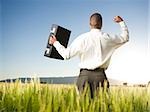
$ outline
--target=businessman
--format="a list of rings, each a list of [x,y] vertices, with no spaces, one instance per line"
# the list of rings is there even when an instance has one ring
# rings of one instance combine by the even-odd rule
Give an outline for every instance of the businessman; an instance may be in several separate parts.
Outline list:
[[[90,24],[90,31],[82,34],[77,37],[72,43],[69,47],[66,48],[60,44],[57,40],[55,36],[50,37],[49,42],[49,44],[53,44],[53,45],[62,57],[67,60],[77,55],[79,56],[80,60],[79,66],[80,68],[80,72],[79,76],[77,80],[77,85],[79,92],[82,92],[84,90],[85,84],[88,84],[90,88],[91,98],[95,97],[94,96],[94,92],[100,87],[98,86],[104,87],[104,82],[108,83],[107,84],[108,89],[109,87],[109,83],[106,76],[105,71],[108,67],[112,55],[116,49],[127,42],[128,42],[129,38],[128,28],[127,27],[124,20],[119,16],[114,17],[114,22],[120,25],[121,29],[121,31],[120,35],[115,35],[113,36],[108,34],[101,31],[102,25],[102,18],[101,14],[97,13],[95,13],[90,16],[89,26]]]

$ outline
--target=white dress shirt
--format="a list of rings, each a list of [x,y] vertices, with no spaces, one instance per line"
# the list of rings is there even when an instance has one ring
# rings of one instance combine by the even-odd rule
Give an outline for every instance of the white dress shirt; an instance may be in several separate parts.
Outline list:
[[[119,23],[121,27],[121,33],[120,35],[110,36],[109,34],[101,32],[101,30],[99,29],[92,29],[89,32],[82,34],[75,39],[70,46],[66,48],[59,43],[58,41],[54,42],[54,46],[62,57],[65,59],[69,59],[73,57],[74,56],[78,55],[80,59],[79,67],[83,69],[94,69],[100,67],[106,69],[107,69],[108,66],[112,55],[116,48],[117,48],[125,43],[129,40],[129,36],[128,29],[124,21],[123,21]]]

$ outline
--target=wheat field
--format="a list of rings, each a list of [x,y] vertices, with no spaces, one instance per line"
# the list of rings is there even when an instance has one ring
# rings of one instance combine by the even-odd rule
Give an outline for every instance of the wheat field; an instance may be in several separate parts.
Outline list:
[[[14,82],[16,83],[0,83],[0,112],[150,112],[150,87],[126,87],[120,86],[114,87],[110,87],[109,92],[105,89],[100,88],[95,95],[94,99],[90,99],[89,94],[90,96],[88,86],[83,93],[79,95],[76,89],[75,85],[45,84],[40,84],[39,81],[33,81],[30,83],[22,83],[19,81]]]

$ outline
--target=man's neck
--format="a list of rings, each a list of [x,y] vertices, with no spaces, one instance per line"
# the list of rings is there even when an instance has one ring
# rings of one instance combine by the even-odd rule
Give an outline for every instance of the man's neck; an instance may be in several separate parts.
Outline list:
[[[91,26],[90,29],[93,30],[91,29],[96,29],[100,30],[102,29],[96,28]]]
[[[91,30],[100,30],[102,29],[96,28],[91,28]]]

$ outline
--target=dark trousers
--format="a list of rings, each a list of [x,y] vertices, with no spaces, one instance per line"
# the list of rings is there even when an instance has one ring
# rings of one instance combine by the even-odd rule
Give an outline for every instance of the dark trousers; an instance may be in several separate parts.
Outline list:
[[[106,82],[106,87],[109,88],[109,83],[106,76],[105,71],[104,69],[98,68],[99,69],[91,70],[85,69],[81,69],[80,72],[79,76],[77,80],[77,87],[80,93],[82,93],[82,92],[84,89],[86,84],[89,86],[90,90],[91,98],[95,97],[94,96],[94,92],[101,86],[102,87],[104,87],[104,82]]]

